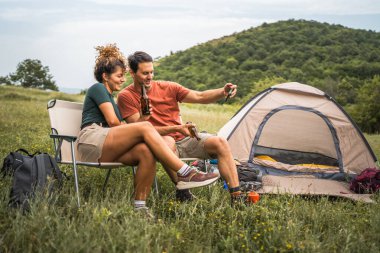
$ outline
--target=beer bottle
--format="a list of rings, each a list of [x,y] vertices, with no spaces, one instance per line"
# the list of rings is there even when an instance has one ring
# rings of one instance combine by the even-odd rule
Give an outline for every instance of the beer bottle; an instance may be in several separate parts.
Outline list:
[[[227,101],[230,97],[231,96],[233,91],[234,91],[234,88],[233,88],[229,90],[228,94],[225,99],[224,103],[227,102]]]
[[[192,137],[194,137],[199,141],[201,139],[198,134],[198,132],[195,126],[192,126],[188,128],[190,133],[191,138]],[[191,124],[193,122],[187,122],[187,124]]]
[[[152,114],[150,112],[149,99],[146,93],[145,86],[143,85],[141,85],[141,97],[140,101],[141,103],[141,107],[142,115],[148,115]]]

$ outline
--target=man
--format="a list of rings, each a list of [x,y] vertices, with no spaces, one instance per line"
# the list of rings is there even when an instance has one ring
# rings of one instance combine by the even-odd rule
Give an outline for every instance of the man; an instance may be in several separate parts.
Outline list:
[[[142,121],[150,121],[167,143],[180,158],[194,157],[207,159],[212,158],[218,158],[218,168],[221,175],[227,183],[233,201],[244,198],[240,190],[236,166],[227,141],[220,137],[205,133],[200,133],[200,140],[190,137],[189,129],[193,124],[184,124],[181,122],[180,113],[178,102],[195,103],[205,104],[214,102],[227,96],[235,97],[237,86],[228,82],[223,88],[203,91],[201,92],[188,89],[174,82],[160,81],[153,81],[154,72],[153,61],[152,57],[144,52],[138,51],[128,57],[130,72],[134,82],[119,93],[117,103],[121,113],[122,117],[126,122],[131,123]],[[142,91],[142,86],[144,86],[148,95],[151,109],[151,115],[142,115],[140,102]],[[177,199],[182,200],[191,200],[193,197],[189,190],[177,190],[176,195]],[[165,168],[174,183],[177,182],[176,174],[169,169]]]

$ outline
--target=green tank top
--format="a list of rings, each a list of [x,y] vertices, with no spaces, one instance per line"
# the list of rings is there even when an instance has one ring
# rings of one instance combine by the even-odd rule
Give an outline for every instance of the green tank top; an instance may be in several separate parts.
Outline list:
[[[93,123],[101,123],[106,126],[108,126],[104,116],[99,107],[99,105],[106,102],[110,102],[113,106],[116,115],[119,120],[122,121],[121,115],[117,106],[111,93],[109,93],[105,86],[101,83],[96,83],[89,88],[86,94],[83,106],[82,119],[81,127],[88,124]]]

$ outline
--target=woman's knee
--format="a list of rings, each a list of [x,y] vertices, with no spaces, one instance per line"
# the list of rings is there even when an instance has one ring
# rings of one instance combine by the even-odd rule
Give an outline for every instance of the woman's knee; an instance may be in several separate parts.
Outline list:
[[[151,123],[147,121],[142,121],[144,122],[140,122],[138,123],[141,128],[144,129],[149,130],[153,130],[155,129]]]
[[[151,151],[148,146],[144,143],[139,143],[141,144],[136,145],[136,153],[140,159],[151,160],[155,160],[153,153]]]
[[[148,133],[156,132],[156,130],[153,125],[149,122],[148,121],[144,121],[144,122],[137,123],[140,125],[138,125],[139,129],[143,135],[147,134]]]

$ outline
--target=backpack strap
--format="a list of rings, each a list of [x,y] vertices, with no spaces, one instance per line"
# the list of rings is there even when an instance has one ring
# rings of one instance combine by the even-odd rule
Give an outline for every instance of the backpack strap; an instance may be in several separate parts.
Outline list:
[[[68,177],[65,173],[60,170],[58,165],[55,159],[53,158],[49,155],[49,159],[53,169],[53,172],[55,176],[60,183],[61,185],[63,182],[63,176],[67,179]]]
[[[38,156],[35,156],[33,160],[31,170],[30,168],[30,173],[31,179],[30,179],[33,184],[33,187],[36,187],[37,185],[41,185],[40,181],[41,181],[39,177],[40,177],[40,163]]]
[[[38,151],[36,151],[36,152],[29,156],[33,156],[43,154],[42,152]]]
[[[34,156],[32,155],[26,150],[22,148],[20,148],[18,149],[13,153],[17,153],[21,151],[22,152],[26,154],[30,157]]]
[[[37,177],[31,177],[37,179],[37,185],[41,187],[45,186],[47,178],[47,169],[49,168],[45,167],[49,164],[45,162],[46,158],[47,157],[43,154],[41,155],[36,155],[35,158],[36,162],[36,166],[37,168],[32,171],[37,171],[36,176]]]
[[[63,179],[65,178],[67,181],[68,177],[65,173],[60,170],[56,161],[56,160],[49,155],[48,156],[49,161],[50,159],[50,163],[52,167],[52,171],[53,175],[56,180],[58,184],[58,191],[60,191],[62,189],[63,185]]]

